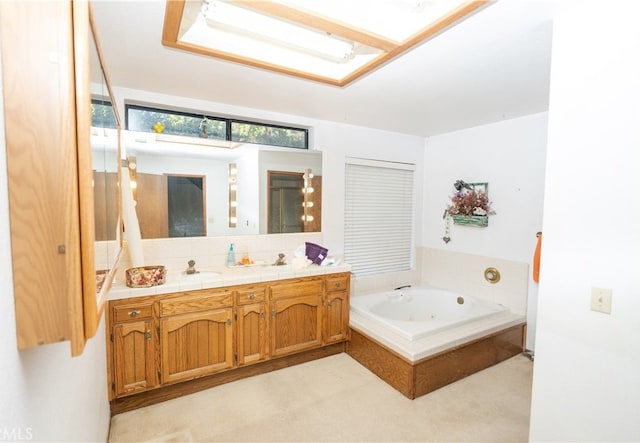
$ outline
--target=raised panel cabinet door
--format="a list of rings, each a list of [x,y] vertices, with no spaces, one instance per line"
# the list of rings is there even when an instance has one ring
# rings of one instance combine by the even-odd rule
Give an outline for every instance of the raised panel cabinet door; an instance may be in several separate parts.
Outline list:
[[[341,291],[337,292],[329,292],[327,296],[325,326],[326,330],[326,344],[342,341],[348,338],[348,325],[349,319],[348,314],[349,306],[347,292],[345,291]]]
[[[238,306],[237,311],[237,344],[238,364],[243,365],[266,359],[268,355],[267,324],[266,304],[264,302],[253,304]]]
[[[155,343],[152,332],[152,319],[143,319],[138,321],[116,324],[113,327],[114,378],[114,388],[116,397],[137,392],[156,386],[155,363]]]
[[[161,369],[161,383],[166,383],[191,379],[210,374],[233,366],[232,308],[226,308],[218,310],[197,312],[171,316],[160,319]]]
[[[270,301],[271,317],[271,345],[270,350],[273,357],[284,355],[312,348],[322,346],[322,293],[315,295],[308,295]]]

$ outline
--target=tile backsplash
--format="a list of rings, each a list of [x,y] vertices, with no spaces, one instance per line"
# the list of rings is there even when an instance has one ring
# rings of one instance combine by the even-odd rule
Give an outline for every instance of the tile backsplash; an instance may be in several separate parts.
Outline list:
[[[422,262],[421,275],[421,281],[436,286],[461,292],[473,296],[477,296],[509,307],[511,311],[517,314],[526,315],[527,303],[529,268],[528,263],[518,262],[489,257],[431,248],[420,248],[419,253]],[[484,277],[484,271],[489,267],[495,267],[500,273],[500,281],[493,284],[486,281]]]
[[[248,254],[250,259],[254,261],[275,262],[279,253],[284,253],[288,263],[294,256],[295,250],[307,242],[322,244],[322,233],[297,233],[293,234],[247,235],[240,236],[172,238],[160,239],[146,239],[141,241],[142,247],[142,254],[144,263],[132,263],[126,242],[116,279],[124,276],[124,270],[133,266],[150,265],[164,265],[169,273],[180,272],[186,269],[188,260],[195,260],[197,269],[201,270],[218,269],[225,266],[229,245],[233,243],[236,256],[236,260],[240,260],[245,250]]]
[[[424,283],[473,295],[508,306],[512,312],[525,315],[527,308],[529,265],[525,263],[432,248],[417,248],[415,252],[415,267],[411,270],[368,277],[352,276],[351,291],[352,296],[387,290],[406,284],[413,285]],[[144,263],[135,265],[165,265],[169,274],[186,270],[188,260],[195,260],[197,270],[214,270],[225,266],[229,244],[234,243],[236,260],[240,260],[245,249],[252,260],[274,263],[280,253],[284,253],[288,263],[294,256],[295,250],[307,241],[322,245],[322,233],[300,233],[296,234],[282,234],[156,239],[142,240]],[[124,280],[124,270],[133,266],[126,244],[115,280]],[[500,281],[494,285],[484,279],[484,270],[489,267],[497,268],[501,275]]]

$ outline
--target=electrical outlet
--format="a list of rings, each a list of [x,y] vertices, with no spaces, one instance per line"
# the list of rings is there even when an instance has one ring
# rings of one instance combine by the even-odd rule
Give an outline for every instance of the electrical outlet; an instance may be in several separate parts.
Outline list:
[[[591,310],[609,314],[611,313],[612,295],[612,289],[593,287],[591,289]]]

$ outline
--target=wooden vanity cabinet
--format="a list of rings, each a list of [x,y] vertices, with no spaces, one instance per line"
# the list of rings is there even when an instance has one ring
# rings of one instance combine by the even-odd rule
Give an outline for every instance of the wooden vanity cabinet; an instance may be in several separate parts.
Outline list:
[[[111,301],[107,311],[109,334],[108,350],[111,386],[110,399],[114,401],[147,391],[163,391],[174,385],[178,396],[188,391],[183,382],[191,381],[200,387],[218,383],[216,377],[228,381],[289,365],[286,359],[298,362],[303,361],[296,354],[312,351],[311,359],[324,355],[318,348],[330,348],[348,339],[350,273],[339,273],[323,276],[302,278]],[[282,357],[282,362],[272,364],[271,360]],[[156,398],[167,398],[161,392]],[[130,403],[141,406],[137,399]]]
[[[192,379],[233,367],[234,363],[233,342],[233,303],[232,290],[203,290],[185,294],[180,297],[159,301],[160,367],[161,380],[163,384]]]
[[[344,274],[326,279],[326,295],[325,318],[324,324],[325,326],[325,344],[329,344],[342,341],[347,340],[349,336],[349,308],[350,280],[348,276]]]
[[[236,299],[237,305],[235,317],[237,321],[236,325],[237,361],[238,366],[253,363],[264,360],[268,357],[268,322],[266,298],[266,286],[260,285],[238,289],[236,293]]]
[[[307,278],[299,281],[276,284],[270,287],[270,310],[271,314],[270,323],[270,351],[273,358],[321,346],[323,344],[322,329],[323,312],[322,308],[323,294],[323,278]]]
[[[113,349],[113,383],[112,388],[117,396],[127,395],[152,388],[157,384],[155,361],[156,345],[157,341],[153,325],[152,308],[152,302],[135,303],[113,306],[111,316],[113,320],[110,338]]]

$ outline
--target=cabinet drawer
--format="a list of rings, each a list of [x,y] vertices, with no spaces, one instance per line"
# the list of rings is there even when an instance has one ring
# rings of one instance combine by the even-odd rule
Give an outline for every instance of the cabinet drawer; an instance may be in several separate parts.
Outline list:
[[[215,293],[187,294],[184,296],[168,300],[163,300],[159,302],[159,315],[162,317],[177,314],[187,313],[233,306],[232,291],[220,291]]]
[[[317,279],[317,280],[286,283],[271,286],[270,290],[271,298],[276,299],[298,296],[305,295],[312,295],[321,294],[323,291],[323,279]]]
[[[347,276],[338,276],[336,277],[330,277],[326,279],[327,284],[326,288],[328,292],[337,291],[343,291],[348,288],[349,280]]]
[[[266,288],[263,286],[260,287],[241,289],[237,291],[237,304],[242,305],[259,302],[263,302],[265,299]]]
[[[118,322],[131,321],[143,318],[150,318],[152,315],[152,303],[146,304],[121,305],[113,307],[113,322]]]

